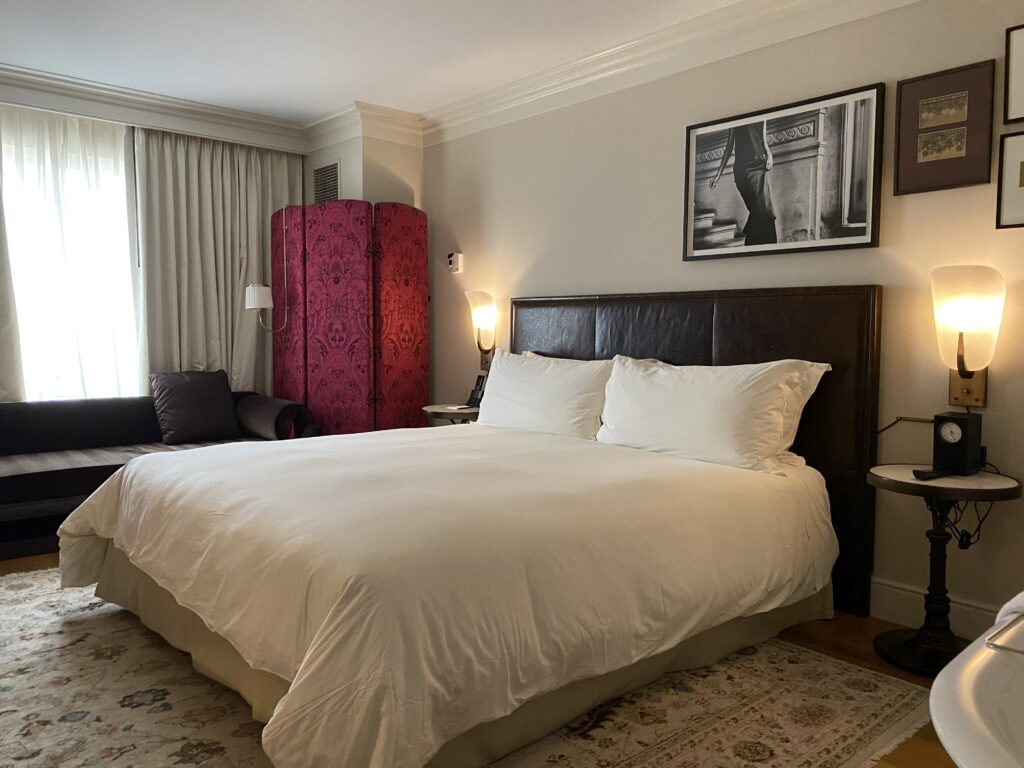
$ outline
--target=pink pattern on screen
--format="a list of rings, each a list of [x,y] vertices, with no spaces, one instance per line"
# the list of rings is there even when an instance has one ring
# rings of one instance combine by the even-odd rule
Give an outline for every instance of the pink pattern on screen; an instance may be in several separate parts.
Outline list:
[[[305,210],[307,267],[307,405],[326,435],[368,431],[374,428],[373,399],[373,372],[371,362],[372,316],[371,205],[365,201],[339,200],[307,206]]]
[[[277,328],[288,319],[283,331],[272,334],[273,364],[272,390],[275,397],[302,403],[306,401],[306,286],[304,245],[305,241],[304,209],[300,206],[290,206],[274,213],[271,218],[271,280],[274,309],[272,313],[273,328]],[[282,216],[287,226],[287,282],[284,277],[284,242]],[[288,297],[286,314],[285,287],[286,282]]]
[[[429,399],[428,365],[429,361],[428,335],[429,295],[427,262],[428,232],[426,214],[415,208],[397,203],[381,203],[374,206],[375,232],[378,250],[376,269],[377,298],[376,309],[377,348],[375,356],[376,390],[376,429],[385,429],[425,426],[422,409]]]

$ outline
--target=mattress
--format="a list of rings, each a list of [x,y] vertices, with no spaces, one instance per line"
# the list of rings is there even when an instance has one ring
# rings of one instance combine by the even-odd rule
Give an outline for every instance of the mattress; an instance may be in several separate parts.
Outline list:
[[[796,460],[776,475],[713,465],[564,437],[468,425],[318,438],[275,444],[234,444],[138,458],[120,470],[67,520],[61,529],[62,579],[68,585],[90,585],[102,575],[109,539],[131,562],[233,648],[249,667],[291,682],[264,729],[263,746],[277,767],[421,768],[453,739],[558,689],[632,666],[724,623],[797,603],[826,589],[837,550],[822,477]]]

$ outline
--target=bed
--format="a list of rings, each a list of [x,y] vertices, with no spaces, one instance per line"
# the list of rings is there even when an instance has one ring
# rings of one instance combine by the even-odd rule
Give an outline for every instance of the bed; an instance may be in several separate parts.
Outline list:
[[[191,653],[197,669],[241,692],[266,726],[263,744],[276,766],[481,766],[558,727],[602,701],[644,684],[670,669],[704,664],[799,621],[830,616],[833,604],[864,613],[868,589],[874,500],[862,477],[873,459],[876,413],[879,288],[869,286],[513,300],[513,350],[587,359],[623,354],[682,363],[724,364],[796,357],[828,361],[834,366],[805,412],[796,446],[815,470],[796,462],[777,473],[759,473],[559,436],[470,425],[291,441],[285,445],[229,445],[132,461],[77,510],[61,529],[62,579],[68,586],[97,583],[97,594],[129,608],[172,644]]]

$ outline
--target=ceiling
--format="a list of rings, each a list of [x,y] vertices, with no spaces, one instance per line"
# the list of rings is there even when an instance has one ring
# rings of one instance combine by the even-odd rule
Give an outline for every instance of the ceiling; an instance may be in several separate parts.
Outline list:
[[[0,63],[307,123],[358,99],[410,112],[425,112],[669,27],[740,0],[346,0],[295,0],[271,3],[264,0],[180,0],[161,3],[133,0],[93,0],[87,3],[62,0],[4,0],[0,40]]]

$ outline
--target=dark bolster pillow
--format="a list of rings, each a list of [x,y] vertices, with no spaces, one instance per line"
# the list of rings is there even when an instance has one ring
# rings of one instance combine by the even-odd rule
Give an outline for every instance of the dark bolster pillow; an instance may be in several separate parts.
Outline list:
[[[194,371],[150,374],[150,380],[154,405],[165,445],[235,438],[241,435],[235,412],[234,400],[226,372],[221,370],[213,372]]]
[[[301,404],[281,399],[256,394],[241,400],[237,407],[238,421],[245,432],[268,440],[285,439],[296,437],[310,436],[313,421],[309,409]]]

